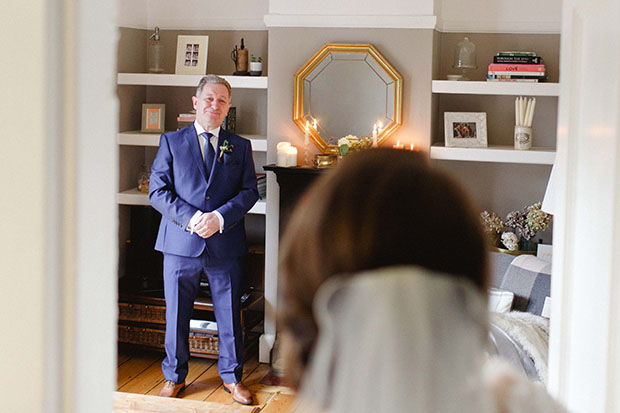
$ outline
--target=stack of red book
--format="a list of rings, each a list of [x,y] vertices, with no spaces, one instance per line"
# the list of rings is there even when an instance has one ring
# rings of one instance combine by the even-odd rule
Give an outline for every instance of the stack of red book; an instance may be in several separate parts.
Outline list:
[[[494,59],[493,63],[489,64],[488,68],[487,81],[505,81],[528,82],[542,82],[547,80],[545,66],[542,62],[542,58],[533,52],[504,51],[506,52],[498,52]]]

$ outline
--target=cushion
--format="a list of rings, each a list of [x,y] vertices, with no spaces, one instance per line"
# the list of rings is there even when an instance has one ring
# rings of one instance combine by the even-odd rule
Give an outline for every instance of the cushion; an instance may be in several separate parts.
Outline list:
[[[514,293],[507,291],[494,288],[490,288],[489,293],[488,309],[492,312],[503,313],[510,311],[511,309],[514,297]]]
[[[500,289],[513,292],[515,295],[513,302],[513,310],[529,312],[537,315],[541,315],[544,306],[545,298],[550,296],[551,263],[542,260],[532,255],[521,255],[514,258],[505,273],[500,285]]]

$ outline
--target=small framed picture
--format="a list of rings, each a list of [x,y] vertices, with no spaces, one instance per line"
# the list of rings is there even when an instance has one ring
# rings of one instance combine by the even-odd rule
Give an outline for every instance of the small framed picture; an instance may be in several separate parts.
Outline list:
[[[177,38],[177,48],[175,74],[185,74],[202,75],[206,74],[208,45],[208,36],[184,35],[179,35]]]
[[[165,104],[142,104],[142,123],[141,132],[154,133],[164,133],[165,117]]]
[[[487,125],[485,112],[444,112],[445,147],[487,147]]]

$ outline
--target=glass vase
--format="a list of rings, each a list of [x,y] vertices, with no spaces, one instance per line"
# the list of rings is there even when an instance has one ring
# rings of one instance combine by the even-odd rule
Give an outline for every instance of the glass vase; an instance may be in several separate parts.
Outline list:
[[[521,251],[530,252],[535,252],[537,248],[537,244],[535,241],[531,240],[521,239],[519,242],[519,248]]]

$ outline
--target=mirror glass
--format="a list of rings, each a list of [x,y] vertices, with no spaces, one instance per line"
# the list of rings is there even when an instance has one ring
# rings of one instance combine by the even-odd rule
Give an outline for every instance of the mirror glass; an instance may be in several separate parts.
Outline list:
[[[402,78],[394,69],[371,45],[337,44],[327,44],[295,75],[295,123],[304,131],[309,124],[309,134],[316,146],[324,152],[333,152],[338,138],[349,135],[372,137],[374,124],[380,125],[377,136],[379,146],[401,123],[402,105]]]

